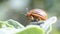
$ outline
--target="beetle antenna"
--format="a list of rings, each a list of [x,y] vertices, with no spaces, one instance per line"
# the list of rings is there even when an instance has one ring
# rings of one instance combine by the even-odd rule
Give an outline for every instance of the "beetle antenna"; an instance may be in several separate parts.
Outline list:
[[[27,13],[29,10],[27,7],[26,9]]]

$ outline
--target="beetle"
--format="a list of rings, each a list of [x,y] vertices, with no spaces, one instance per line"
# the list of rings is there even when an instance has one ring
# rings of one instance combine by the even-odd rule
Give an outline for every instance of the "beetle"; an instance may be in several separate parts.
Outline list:
[[[44,10],[40,9],[33,9],[31,10],[24,15],[31,21],[35,21],[33,20],[38,21],[43,21],[47,19],[47,14]]]

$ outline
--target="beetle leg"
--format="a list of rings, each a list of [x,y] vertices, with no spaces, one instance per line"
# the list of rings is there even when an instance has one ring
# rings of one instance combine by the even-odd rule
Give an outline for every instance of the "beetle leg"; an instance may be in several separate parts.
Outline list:
[[[34,20],[34,18],[35,17],[31,16],[31,20]]]

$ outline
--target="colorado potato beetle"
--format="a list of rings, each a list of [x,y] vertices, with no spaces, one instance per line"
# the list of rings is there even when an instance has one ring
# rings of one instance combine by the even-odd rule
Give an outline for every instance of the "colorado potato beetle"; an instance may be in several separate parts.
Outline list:
[[[33,21],[42,21],[47,19],[47,14],[44,10],[40,9],[33,9],[28,12],[27,13],[25,16],[30,20]]]

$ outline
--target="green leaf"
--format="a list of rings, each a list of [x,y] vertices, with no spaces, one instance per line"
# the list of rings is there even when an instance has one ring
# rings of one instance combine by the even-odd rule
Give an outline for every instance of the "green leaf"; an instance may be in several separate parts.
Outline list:
[[[4,21],[0,21],[0,28],[12,28],[15,27],[11,25]]]
[[[8,23],[9,24],[15,27],[16,28],[24,28],[24,26],[18,22],[11,19],[7,21]]]
[[[40,27],[34,26],[28,27],[30,26],[27,27],[21,31],[20,31],[17,33],[15,34],[44,34],[44,32]]]

